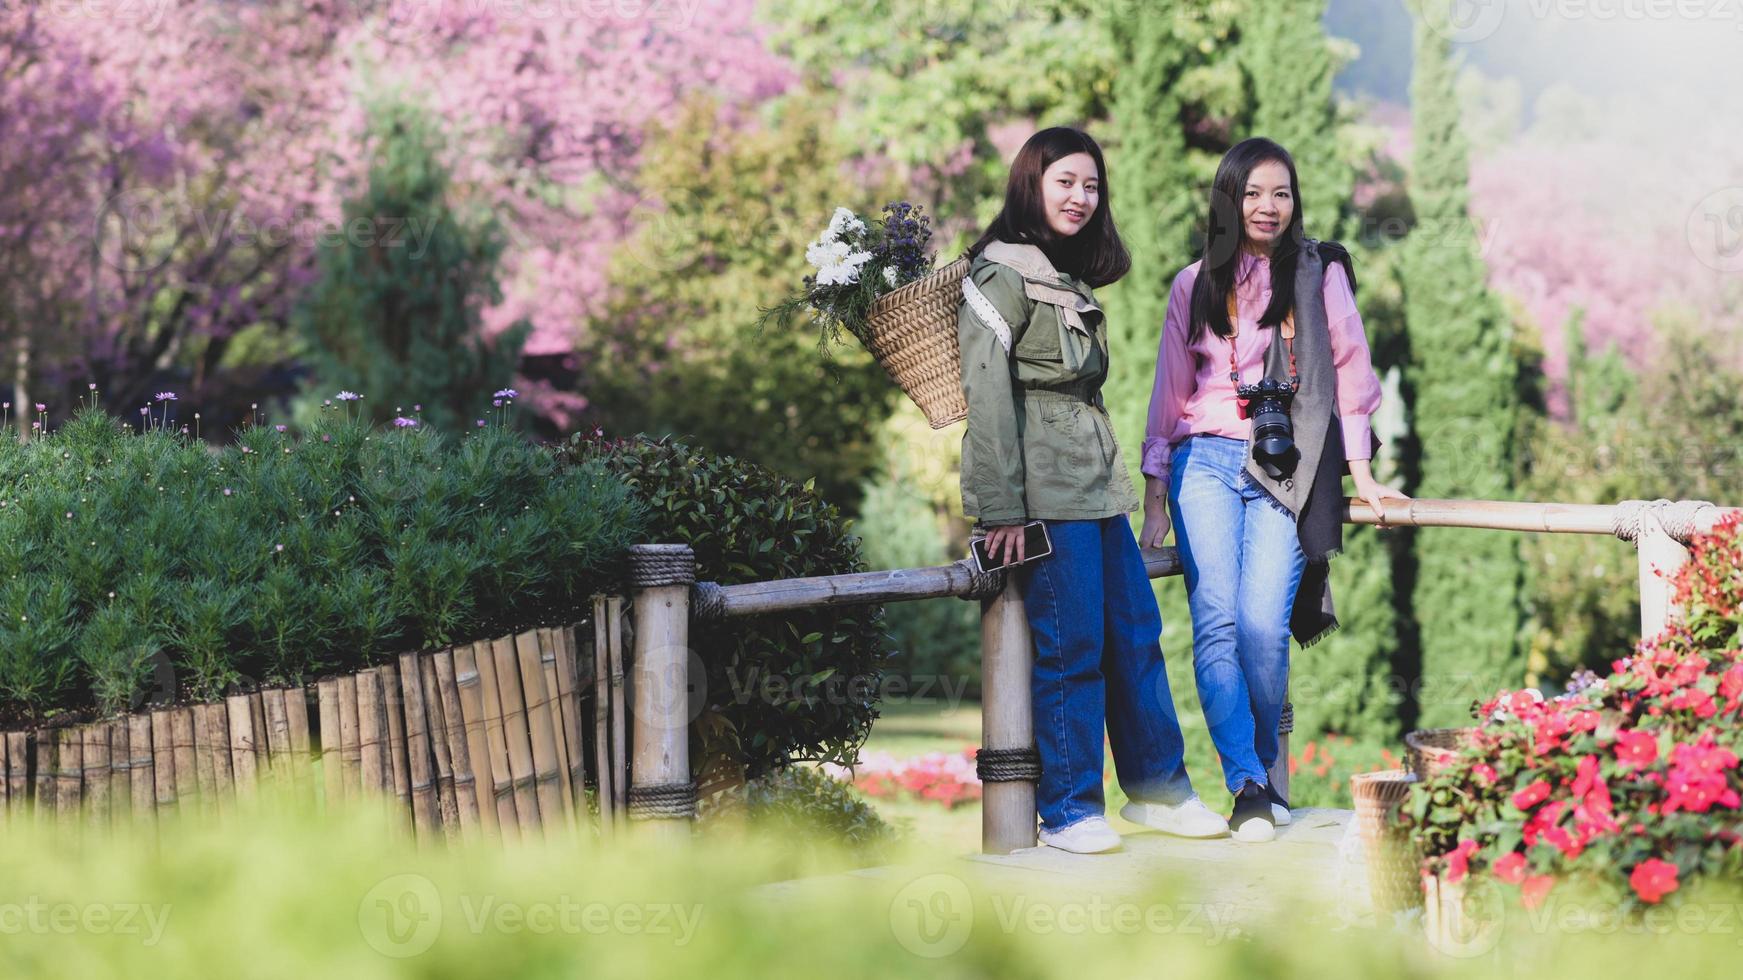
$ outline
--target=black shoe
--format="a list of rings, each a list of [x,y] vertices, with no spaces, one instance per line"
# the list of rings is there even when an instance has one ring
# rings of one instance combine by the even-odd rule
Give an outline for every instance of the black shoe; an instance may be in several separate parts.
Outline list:
[[[1268,783],[1265,787],[1268,798],[1272,805],[1271,810],[1274,824],[1279,827],[1290,825],[1292,818],[1289,803],[1282,797],[1273,784]]]
[[[1275,839],[1275,824],[1271,808],[1271,801],[1266,787],[1249,780],[1234,798],[1234,806],[1230,821],[1231,836],[1236,840],[1246,842],[1265,842]]]

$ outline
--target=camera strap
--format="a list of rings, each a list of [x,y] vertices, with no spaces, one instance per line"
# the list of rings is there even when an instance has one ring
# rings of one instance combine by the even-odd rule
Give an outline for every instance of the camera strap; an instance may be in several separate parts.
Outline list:
[[[1231,386],[1235,392],[1239,418],[1248,419],[1249,400],[1238,395],[1241,386],[1236,354],[1236,339],[1239,333],[1235,294],[1232,289],[1227,299],[1227,311],[1232,333],[1228,336]],[[1293,343],[1296,332],[1294,311],[1290,310],[1279,328],[1288,354],[1291,385],[1299,392],[1300,380]]]

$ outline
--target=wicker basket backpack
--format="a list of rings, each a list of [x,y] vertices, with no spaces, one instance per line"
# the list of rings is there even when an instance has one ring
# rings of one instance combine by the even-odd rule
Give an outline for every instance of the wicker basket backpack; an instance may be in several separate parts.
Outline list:
[[[941,429],[967,418],[968,407],[961,383],[957,315],[962,296],[962,283],[970,268],[970,259],[965,255],[928,275],[879,298],[869,310],[867,348],[900,388],[922,409],[932,429]]]

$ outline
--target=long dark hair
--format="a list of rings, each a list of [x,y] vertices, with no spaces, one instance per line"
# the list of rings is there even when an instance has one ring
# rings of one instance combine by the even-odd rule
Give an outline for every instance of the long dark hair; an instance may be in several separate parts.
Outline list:
[[[1253,170],[1268,162],[1280,162],[1288,172],[1293,205],[1291,220],[1272,248],[1270,259],[1271,298],[1260,320],[1261,327],[1279,325],[1294,305],[1295,272],[1304,236],[1303,219],[1305,208],[1293,159],[1286,149],[1270,139],[1259,137],[1245,140],[1232,147],[1221,160],[1212,185],[1202,265],[1193,286],[1189,338],[1196,341],[1207,326],[1221,337],[1228,338],[1234,329],[1228,318],[1227,301],[1234,288],[1240,254],[1246,244],[1243,212],[1244,192]]]
[[[1056,268],[1097,288],[1117,281],[1129,271],[1131,259],[1119,236],[1110,208],[1109,180],[1101,148],[1086,132],[1068,127],[1053,127],[1034,133],[1019,151],[1011,167],[1003,208],[969,252],[976,257],[994,240],[1038,245]],[[1061,236],[1054,232],[1045,218],[1041,182],[1043,174],[1054,162],[1076,153],[1087,153],[1094,161],[1100,178],[1099,204],[1082,229],[1075,235]]]

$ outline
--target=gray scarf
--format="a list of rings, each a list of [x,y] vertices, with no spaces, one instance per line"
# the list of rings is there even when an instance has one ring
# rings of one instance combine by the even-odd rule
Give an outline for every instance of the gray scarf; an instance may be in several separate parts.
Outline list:
[[[1332,243],[1321,252],[1322,243],[1309,239],[1303,243],[1296,266],[1294,309],[1296,331],[1293,344],[1300,384],[1290,409],[1299,461],[1292,474],[1272,480],[1251,456],[1251,437],[1245,471],[1255,482],[1295,516],[1307,566],[1291,612],[1291,632],[1303,649],[1338,628],[1329,581],[1329,561],[1342,549],[1342,475],[1345,470],[1345,454],[1337,405],[1336,375],[1323,296],[1324,264],[1327,258],[1344,262],[1353,288],[1355,280],[1346,251]],[[1289,357],[1279,329],[1275,328],[1265,359],[1265,378],[1289,381]]]

